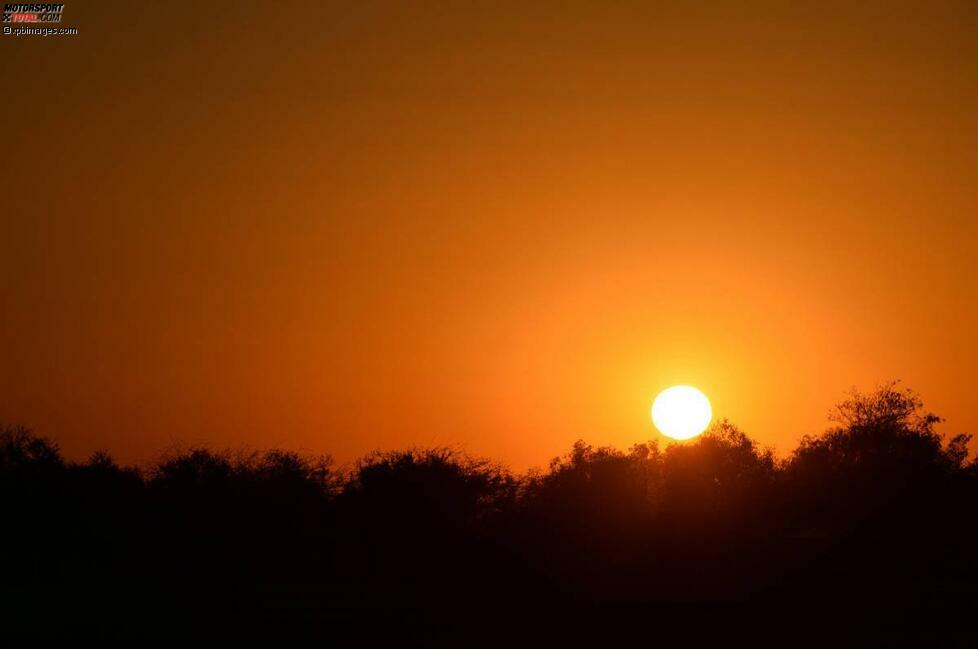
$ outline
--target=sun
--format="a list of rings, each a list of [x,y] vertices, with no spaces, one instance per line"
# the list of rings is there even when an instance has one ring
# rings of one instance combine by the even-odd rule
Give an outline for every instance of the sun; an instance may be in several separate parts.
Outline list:
[[[678,385],[666,389],[657,396],[652,406],[651,414],[654,425],[665,436],[678,440],[690,439],[702,433],[708,426],[712,418],[712,409],[709,399],[699,390],[690,386]]]

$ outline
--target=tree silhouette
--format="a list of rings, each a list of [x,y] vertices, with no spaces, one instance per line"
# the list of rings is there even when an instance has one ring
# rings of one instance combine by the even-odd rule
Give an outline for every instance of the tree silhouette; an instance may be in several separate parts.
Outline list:
[[[577,442],[545,470],[517,476],[495,463],[443,448],[370,453],[347,470],[336,470],[330,459],[282,451],[220,452],[202,448],[178,449],[143,469],[119,466],[103,451],[80,463],[65,461],[55,443],[18,426],[0,429],[0,500],[5,526],[0,539],[6,612],[35,635],[61,628],[74,639],[83,631],[128,638],[210,629],[227,637],[333,637],[350,630],[361,642],[384,635],[402,642],[432,644],[438,639],[469,645],[514,619],[528,620],[547,631],[541,642],[582,640],[585,620],[605,645],[627,627],[618,611],[638,611],[636,621],[658,615],[652,635],[621,634],[621,641],[687,639],[702,626],[678,626],[670,637],[670,617],[689,603],[712,610],[713,628],[755,633],[741,609],[778,611],[783,620],[803,610],[814,632],[838,626],[871,629],[876,638],[911,638],[865,612],[871,604],[883,611],[947,611],[976,603],[978,527],[973,511],[978,493],[978,467],[967,459],[967,434],[944,439],[935,429],[940,419],[926,410],[917,395],[892,382],[869,394],[853,393],[835,408],[826,432],[808,437],[783,461],[725,420],[694,440],[663,448],[653,441],[624,451]],[[921,614],[899,618],[913,623],[922,644],[963,637],[955,625],[930,625]]]

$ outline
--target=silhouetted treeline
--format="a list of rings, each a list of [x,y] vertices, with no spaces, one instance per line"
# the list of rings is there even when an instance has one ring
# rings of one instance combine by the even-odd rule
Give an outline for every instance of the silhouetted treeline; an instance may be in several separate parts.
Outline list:
[[[136,638],[202,627],[225,637],[254,634],[330,637],[353,628],[364,641],[379,635],[431,642],[451,628],[471,646],[517,618],[552,624],[551,634],[574,634],[578,615],[621,610],[639,620],[688,607],[742,611],[747,615],[795,615],[814,609],[864,619],[869,608],[910,616],[925,610],[943,615],[978,603],[978,466],[967,458],[967,435],[944,440],[914,394],[891,384],[870,395],[854,395],[837,407],[834,428],[806,439],[782,461],[726,421],[694,441],[660,448],[654,441],[623,451],[578,443],[544,471],[518,476],[499,465],[440,448],[370,454],[342,471],[329,460],[280,451],[236,453],[195,448],[169,455],[148,468],[121,467],[103,452],[82,463],[65,462],[54,443],[19,427],[0,431],[0,543],[4,616],[23,630]],[[958,639],[971,637],[962,620],[951,618],[925,632]]]

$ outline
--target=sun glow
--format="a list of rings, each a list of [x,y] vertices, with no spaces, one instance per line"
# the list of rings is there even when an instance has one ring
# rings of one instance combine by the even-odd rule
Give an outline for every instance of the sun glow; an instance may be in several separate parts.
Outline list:
[[[690,439],[702,433],[708,426],[712,418],[712,408],[708,398],[699,390],[691,386],[680,385],[667,388],[657,396],[653,404],[651,414],[653,422],[658,430],[667,437],[679,440]]]

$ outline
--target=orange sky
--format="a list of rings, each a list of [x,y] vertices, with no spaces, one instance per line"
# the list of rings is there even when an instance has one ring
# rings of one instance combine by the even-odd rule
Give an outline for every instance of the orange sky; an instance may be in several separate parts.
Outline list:
[[[696,384],[710,396],[715,410],[782,454],[826,425],[826,412],[848,389],[900,378],[946,419],[945,432],[978,431],[972,374],[978,363],[978,217],[978,4],[962,3],[678,3],[669,10],[646,2],[242,3],[166,7],[85,0],[66,3],[63,24],[80,28],[78,37],[0,37],[3,202],[0,208],[0,421],[29,424],[78,459],[101,447],[125,461],[145,461],[175,442],[300,448],[348,460],[373,448],[452,443],[524,468],[567,450],[575,438],[623,447],[656,436],[647,413],[657,391],[676,383]]]

